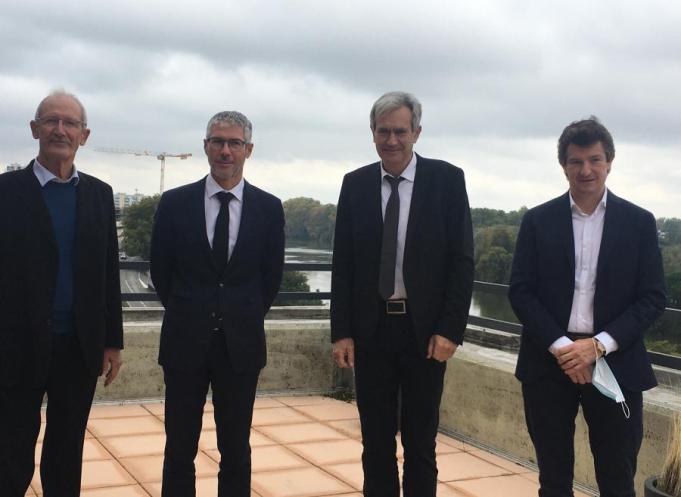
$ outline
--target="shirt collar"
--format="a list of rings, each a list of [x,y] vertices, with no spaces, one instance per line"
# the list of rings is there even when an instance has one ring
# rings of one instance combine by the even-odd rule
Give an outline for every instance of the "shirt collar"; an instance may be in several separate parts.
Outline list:
[[[243,197],[244,183],[243,176],[235,187],[229,190],[226,190],[219,185],[212,176],[211,174],[207,174],[206,181],[205,191],[208,198],[211,198],[219,192],[224,191],[230,192],[234,195],[235,199],[241,202]]]
[[[607,187],[604,190],[603,196],[597,205],[594,213],[599,210],[605,210],[606,207],[608,190]],[[588,217],[575,202],[570,192],[569,191],[569,196],[570,206],[572,211],[577,213]]]
[[[79,174],[74,163],[71,176],[68,179],[64,180],[55,175],[41,164],[36,157],[33,166],[33,171],[41,186],[44,187],[48,182],[52,181],[58,183],[70,183],[73,179],[73,184],[77,185],[79,181]]]
[[[416,154],[412,152],[412,157],[406,168],[404,170],[400,175],[405,180],[412,182],[414,182],[416,165],[417,161]],[[391,176],[383,167],[381,163],[382,178],[386,176]]]

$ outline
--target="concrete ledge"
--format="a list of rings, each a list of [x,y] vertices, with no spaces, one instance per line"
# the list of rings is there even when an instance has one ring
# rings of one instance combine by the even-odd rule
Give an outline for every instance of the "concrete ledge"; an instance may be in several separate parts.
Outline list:
[[[485,447],[489,447],[531,466],[536,464],[534,449],[527,433],[520,383],[514,376],[515,363],[517,358],[515,354],[466,343],[448,363],[440,412],[440,425],[444,431],[475,441]],[[659,387],[644,394],[644,439],[639,455],[636,485],[642,495],[643,481],[649,476],[659,474],[665,455],[673,417],[681,408],[679,391]],[[592,457],[588,443],[587,428],[581,413],[577,417],[575,444],[575,480],[591,488],[596,488]]]

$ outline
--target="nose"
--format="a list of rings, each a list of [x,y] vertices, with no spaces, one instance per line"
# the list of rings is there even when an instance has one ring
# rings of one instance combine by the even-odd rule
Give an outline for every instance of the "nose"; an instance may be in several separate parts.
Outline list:
[[[387,144],[392,145],[396,144],[398,143],[397,134],[393,131],[395,130],[391,130],[389,133],[387,140]]]

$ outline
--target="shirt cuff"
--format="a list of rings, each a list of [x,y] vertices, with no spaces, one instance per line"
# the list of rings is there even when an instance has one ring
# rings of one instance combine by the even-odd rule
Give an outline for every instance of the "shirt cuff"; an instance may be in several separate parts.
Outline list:
[[[603,331],[594,336],[594,338],[604,345],[606,351],[605,353],[606,355],[618,350],[618,345],[614,338],[608,333]]]
[[[549,349],[550,352],[555,355],[556,351],[561,348],[565,347],[569,345],[574,342],[571,339],[566,336],[562,336],[553,342]]]

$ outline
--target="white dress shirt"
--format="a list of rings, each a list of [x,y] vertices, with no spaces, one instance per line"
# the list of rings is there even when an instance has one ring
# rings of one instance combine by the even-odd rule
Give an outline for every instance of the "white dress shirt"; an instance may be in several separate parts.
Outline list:
[[[74,163],[71,176],[67,179],[63,180],[55,175],[41,164],[36,157],[33,164],[33,171],[41,186],[44,187],[48,182],[53,181],[59,183],[68,183],[75,178],[74,184],[77,185],[79,180],[78,172]]]
[[[216,194],[221,191],[225,191],[233,194],[234,198],[229,202],[229,228],[228,261],[231,256],[238,237],[243,203],[244,178],[231,190],[224,190],[215,180],[211,174],[207,174],[206,180],[204,200],[206,227],[206,233],[210,246],[212,247],[216,223],[221,204]]]
[[[571,312],[567,332],[591,337],[594,332],[593,325],[594,299],[596,284],[597,267],[602,237],[606,207],[607,193],[607,188],[592,214],[585,214],[574,201],[571,194],[569,195],[572,214],[572,221],[575,256],[575,284]],[[618,344],[609,333],[602,331],[594,336],[606,348],[606,354],[617,350]],[[550,346],[551,353],[573,342],[566,336],[562,336]]]
[[[400,175],[404,179],[398,183],[398,192],[400,201],[396,253],[395,282],[395,292],[390,299],[407,299],[407,293],[404,282],[403,273],[403,268],[404,252],[408,221],[416,167],[416,155],[412,153],[412,157],[406,168]],[[384,219],[387,204],[391,193],[391,188],[390,184],[384,177],[391,175],[382,167],[381,188],[382,214]]]

